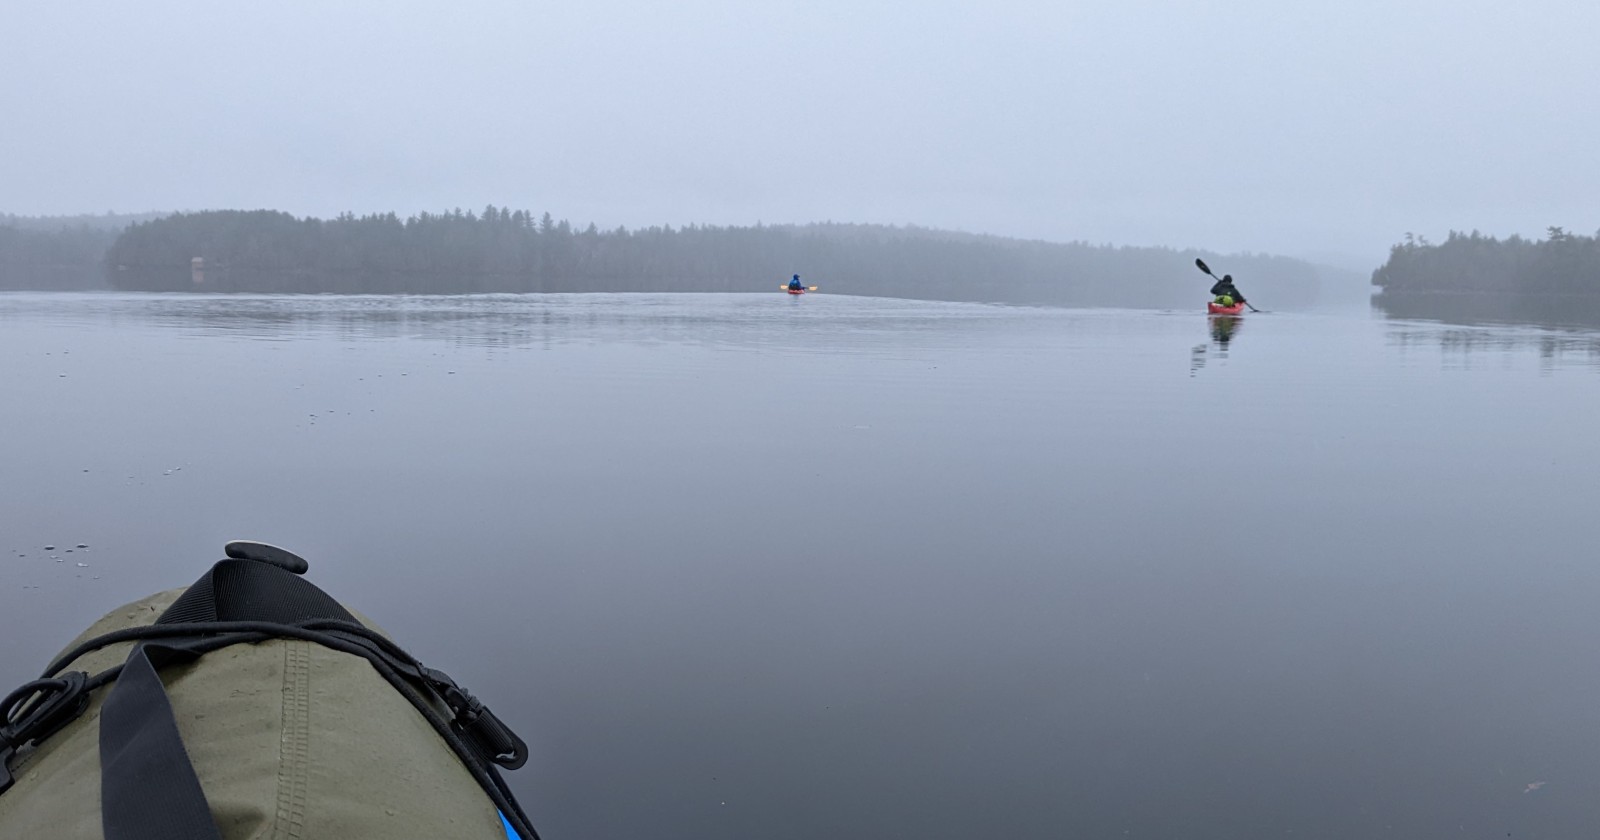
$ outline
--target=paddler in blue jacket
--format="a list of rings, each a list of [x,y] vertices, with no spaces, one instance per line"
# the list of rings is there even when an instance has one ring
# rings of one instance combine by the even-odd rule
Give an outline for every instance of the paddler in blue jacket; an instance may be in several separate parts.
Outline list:
[[[791,290],[799,290],[804,288],[801,282],[798,274],[795,274],[789,284],[788,288]]]

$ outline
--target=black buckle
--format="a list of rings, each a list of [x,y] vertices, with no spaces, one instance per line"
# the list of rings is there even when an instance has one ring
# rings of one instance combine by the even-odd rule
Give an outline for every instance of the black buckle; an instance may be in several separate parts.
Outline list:
[[[52,679],[35,680],[15,690],[0,702],[0,783],[0,793],[4,793],[13,783],[10,765],[18,749],[30,743],[39,743],[81,715],[87,707],[90,697],[87,688],[88,673],[74,670]]]
[[[442,698],[453,712],[451,728],[472,746],[480,756],[493,763],[510,770],[520,769],[528,760],[528,750],[525,742],[491,712],[485,705],[443,672],[423,666],[418,662],[418,673]]]

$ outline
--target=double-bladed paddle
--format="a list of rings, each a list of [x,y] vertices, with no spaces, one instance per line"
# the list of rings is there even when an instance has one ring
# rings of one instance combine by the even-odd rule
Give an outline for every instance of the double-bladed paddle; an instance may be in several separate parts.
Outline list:
[[[1203,272],[1214,279],[1219,279],[1211,270],[1202,259],[1196,257],[1195,262],[1196,266]],[[1247,301],[1241,301],[1253,312],[1261,312],[1257,309]]]

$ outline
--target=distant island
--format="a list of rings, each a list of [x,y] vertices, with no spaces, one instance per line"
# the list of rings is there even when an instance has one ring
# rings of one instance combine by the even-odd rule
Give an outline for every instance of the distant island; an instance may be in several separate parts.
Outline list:
[[[1375,307],[1393,317],[1430,319],[1458,323],[1512,322],[1588,326],[1600,325],[1600,238],[1569,233],[1561,227],[1550,227],[1544,240],[1532,240],[1515,235],[1503,240],[1478,233],[1450,232],[1445,241],[1436,244],[1409,233],[1403,243],[1393,246],[1387,262],[1372,274],[1372,283],[1382,291],[1373,300]]]
[[[1210,281],[1192,267],[1196,255],[1237,277],[1250,294],[1279,306],[1305,305],[1315,299],[1319,286],[1317,268],[1300,260],[1260,254],[1222,255],[1204,251],[1022,240],[913,227],[834,223],[798,225],[698,226],[600,230],[593,224],[581,230],[544,214],[490,206],[479,212],[456,210],[401,218],[394,213],[315,219],[274,211],[210,211],[131,219],[118,233],[81,224],[18,226],[0,215],[0,288],[112,288],[117,290],[288,293],[691,292],[773,291],[794,272],[828,292],[910,298],[1076,306],[1191,307],[1203,300]]]
[[[1515,235],[1503,240],[1478,233],[1450,232],[1446,240],[1438,245],[1408,234],[1406,241],[1392,247],[1388,261],[1373,273],[1373,283],[1386,294],[1483,293],[1521,295],[1600,295],[1600,241],[1596,237],[1572,234],[1559,227],[1549,227],[1545,240],[1530,240]]]

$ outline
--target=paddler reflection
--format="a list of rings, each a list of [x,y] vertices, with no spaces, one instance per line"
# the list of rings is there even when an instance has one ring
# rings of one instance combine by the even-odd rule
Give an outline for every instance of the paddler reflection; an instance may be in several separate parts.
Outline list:
[[[1242,327],[1244,318],[1232,315],[1209,315],[1208,320],[1211,337],[1216,343],[1220,349],[1226,350],[1234,337]]]

